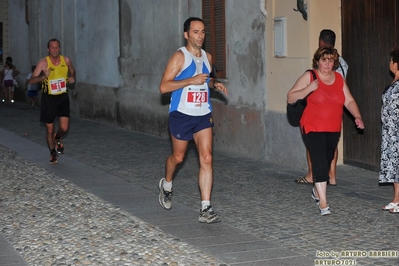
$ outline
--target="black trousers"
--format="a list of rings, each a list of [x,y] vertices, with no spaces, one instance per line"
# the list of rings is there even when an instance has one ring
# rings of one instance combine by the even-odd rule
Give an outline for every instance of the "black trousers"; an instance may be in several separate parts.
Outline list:
[[[314,182],[324,182],[329,180],[329,172],[331,163],[334,157],[334,153],[338,143],[340,136],[340,132],[310,132],[307,134],[302,134],[305,145],[309,152],[312,167]]]

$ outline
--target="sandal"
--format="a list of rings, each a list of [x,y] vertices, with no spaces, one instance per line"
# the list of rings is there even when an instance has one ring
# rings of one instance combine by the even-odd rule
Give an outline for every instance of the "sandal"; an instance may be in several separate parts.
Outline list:
[[[382,210],[386,210],[384,211],[388,210],[393,209],[398,207],[399,203],[399,202],[397,203],[391,202],[387,205],[382,207]]]
[[[308,182],[310,181],[306,180],[306,177],[302,177],[302,178],[297,179],[294,181],[298,184],[306,184],[313,185],[313,182]]]
[[[389,210],[390,213],[399,213],[399,207],[397,204],[397,206]]]
[[[331,182],[331,178],[328,182],[328,185],[333,186],[337,186],[337,183],[332,184]],[[335,182],[336,182],[336,181],[335,180]]]

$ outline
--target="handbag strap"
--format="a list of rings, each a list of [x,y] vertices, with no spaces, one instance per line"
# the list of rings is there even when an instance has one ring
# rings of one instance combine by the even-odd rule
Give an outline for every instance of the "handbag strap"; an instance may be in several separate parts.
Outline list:
[[[344,69],[342,65],[341,64],[340,62],[339,65],[339,66],[341,69],[344,79],[346,79],[346,74]]]
[[[318,79],[317,78],[317,77],[314,70],[313,69],[310,69],[306,70],[306,73],[308,71],[311,72],[313,79],[314,80]],[[304,99],[306,99],[313,91],[309,93]]]
[[[313,80],[316,80],[317,78],[317,77],[313,69],[308,69],[307,71],[311,72],[312,76],[313,76]]]
[[[11,69],[10,69],[6,72],[5,73],[6,70],[4,68],[5,75],[4,73],[4,77],[9,73]]]

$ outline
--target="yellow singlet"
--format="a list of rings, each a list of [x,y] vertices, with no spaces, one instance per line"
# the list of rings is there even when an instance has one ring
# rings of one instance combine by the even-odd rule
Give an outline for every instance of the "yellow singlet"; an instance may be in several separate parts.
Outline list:
[[[47,63],[48,65],[48,69],[50,69],[50,74],[42,83],[43,92],[48,94],[51,95],[57,95],[65,93],[67,93],[68,66],[66,64],[63,56],[61,54],[60,57],[60,63],[58,66],[54,66],[51,61],[49,56],[46,56]]]

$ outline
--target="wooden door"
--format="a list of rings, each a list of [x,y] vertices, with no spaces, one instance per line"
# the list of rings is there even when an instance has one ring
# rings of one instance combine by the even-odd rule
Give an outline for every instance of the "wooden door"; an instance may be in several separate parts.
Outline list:
[[[352,117],[345,115],[343,126],[344,163],[374,170],[378,170],[380,157],[381,129],[380,115],[381,107],[381,95],[385,88],[392,80],[389,70],[390,53],[399,43],[399,0],[342,0],[342,57],[347,61],[349,68],[347,79],[348,86],[359,106],[366,128],[362,131],[356,130]]]

